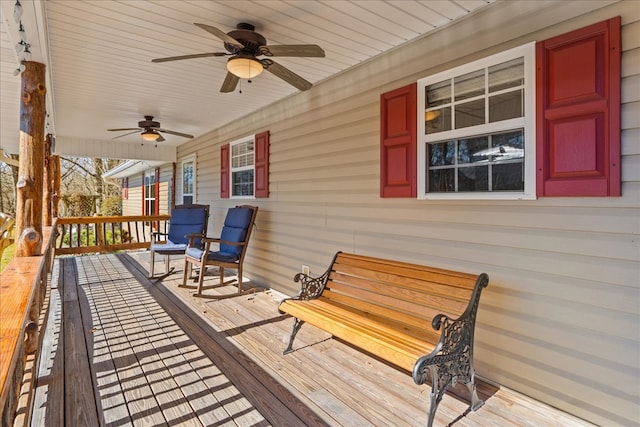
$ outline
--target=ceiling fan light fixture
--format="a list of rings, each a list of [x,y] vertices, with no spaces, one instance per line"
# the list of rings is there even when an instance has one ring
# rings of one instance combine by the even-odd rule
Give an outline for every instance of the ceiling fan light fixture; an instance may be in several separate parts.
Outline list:
[[[156,141],[160,136],[158,133],[152,130],[146,130],[140,134],[145,141]]]
[[[261,62],[254,58],[250,57],[241,56],[237,56],[229,59],[227,63],[227,70],[231,73],[240,78],[249,79],[253,78],[259,75],[263,72],[264,68]]]

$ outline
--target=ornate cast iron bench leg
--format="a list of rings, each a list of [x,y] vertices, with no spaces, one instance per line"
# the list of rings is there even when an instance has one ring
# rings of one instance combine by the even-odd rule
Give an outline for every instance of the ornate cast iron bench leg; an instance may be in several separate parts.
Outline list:
[[[293,351],[292,347],[295,337],[300,329],[304,323],[304,321],[297,319],[299,318],[294,318],[293,330],[292,331],[289,341],[288,345],[284,351],[283,350],[283,355],[285,355]]]

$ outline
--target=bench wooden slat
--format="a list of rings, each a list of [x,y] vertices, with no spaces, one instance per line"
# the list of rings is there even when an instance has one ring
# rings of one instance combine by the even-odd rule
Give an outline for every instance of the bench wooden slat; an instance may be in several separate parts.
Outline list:
[[[373,303],[416,315],[423,315],[428,308],[432,318],[435,314],[444,313],[453,317],[458,317],[466,308],[467,304],[458,300],[446,299],[438,295],[434,295],[426,293],[410,292],[403,288],[393,287],[389,287],[385,288],[383,284],[372,284],[368,287],[364,288],[353,286],[349,284],[339,283],[331,281],[327,285],[327,290],[353,297],[357,299],[364,299]]]
[[[440,336],[440,332],[433,330],[430,320],[433,316],[427,316],[421,317],[396,311],[390,308],[376,305],[366,301],[358,300],[342,295],[325,290],[319,300],[330,300],[334,304],[344,308],[348,308],[362,316],[370,318],[378,322],[388,322],[392,323],[400,330],[408,334],[432,343],[437,342]],[[434,317],[438,313],[433,313]]]
[[[373,271],[381,273],[384,275],[391,273],[401,276],[410,277],[423,281],[427,281],[446,284],[452,286],[473,290],[477,276],[472,274],[450,270],[431,267],[378,258],[368,257],[352,254],[341,253],[333,266],[334,271],[349,271],[349,267],[361,267],[360,273],[364,274],[368,271]]]

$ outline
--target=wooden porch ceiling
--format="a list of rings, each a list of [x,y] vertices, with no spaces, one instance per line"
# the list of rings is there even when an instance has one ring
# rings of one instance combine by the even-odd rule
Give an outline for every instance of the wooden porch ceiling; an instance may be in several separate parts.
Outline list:
[[[97,420],[102,419],[105,425],[249,425],[414,426],[425,425],[429,388],[414,385],[409,375],[329,337],[326,333],[310,326],[299,337],[298,350],[286,356],[281,355],[291,327],[291,319],[278,314],[276,300],[270,291],[215,301],[192,298],[190,289],[178,289],[179,273],[162,282],[153,283],[146,279],[149,252],[58,258],[52,279],[51,314],[39,375],[35,406],[34,425],[98,425]],[[478,390],[486,403],[479,411],[468,413],[464,395],[446,394],[436,416],[436,425],[475,426],[495,425],[506,426],[585,426],[590,425],[511,391],[481,382]],[[207,276],[206,281],[216,282],[216,275]]]
[[[158,148],[134,151],[115,148],[125,145],[140,145],[140,137],[136,134],[113,141],[115,134],[105,129],[133,127],[146,115],[152,115],[166,128],[198,136],[241,118],[278,100],[292,95],[313,96],[313,89],[303,94],[268,72],[256,78],[250,83],[242,82],[242,92],[221,94],[219,90],[226,73],[226,58],[207,58],[152,64],[150,59],[223,50],[222,41],[192,24],[199,21],[228,32],[239,22],[250,22],[267,40],[268,44],[318,44],[326,51],[326,58],[277,58],[278,62],[316,84],[391,49],[436,30],[492,4],[495,0],[353,1],[345,0],[315,1],[256,0],[230,1],[125,0],[121,1],[83,0],[20,0],[23,10],[22,22],[33,60],[47,64],[48,80],[47,131],[56,136],[56,153],[86,156],[116,157],[143,160],[174,160],[176,146],[185,142],[184,138],[168,135]],[[17,152],[19,137],[20,77],[12,75],[23,55],[16,53],[15,45],[19,42],[18,25],[13,18],[15,0],[3,0],[0,4],[0,81],[2,88],[2,102],[0,110],[0,148],[11,153]]]

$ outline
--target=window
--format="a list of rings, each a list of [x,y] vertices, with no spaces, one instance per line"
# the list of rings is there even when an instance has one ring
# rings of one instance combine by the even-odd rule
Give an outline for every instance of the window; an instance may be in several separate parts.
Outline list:
[[[418,197],[423,199],[440,198],[535,198],[535,44],[531,43],[422,79],[418,81]]]
[[[156,171],[153,170],[149,170],[144,173],[143,190],[143,215],[152,215],[156,214],[157,210],[156,189]]]
[[[254,197],[254,138],[252,137],[231,143],[230,149],[231,163],[230,161],[231,181],[231,197]]]
[[[190,204],[195,203],[195,191],[196,185],[195,181],[196,177],[196,160],[195,155],[184,159],[182,162],[182,204]]]
[[[229,144],[222,145],[220,149],[220,198],[226,198],[232,197],[237,198],[269,198],[269,162],[270,134],[269,130],[241,139]]]

